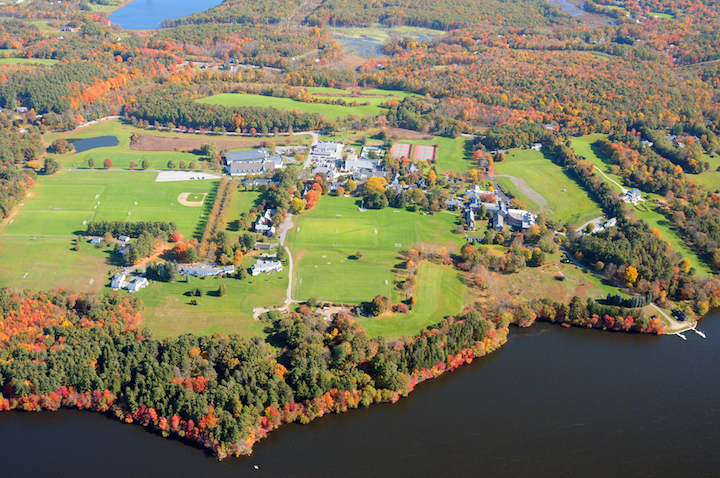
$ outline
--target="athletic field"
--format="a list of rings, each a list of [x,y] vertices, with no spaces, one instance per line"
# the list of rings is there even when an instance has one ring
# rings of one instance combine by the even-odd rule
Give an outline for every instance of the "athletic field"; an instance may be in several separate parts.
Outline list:
[[[95,221],[174,221],[183,236],[188,237],[198,233],[205,209],[212,206],[217,180],[204,180],[156,183],[156,172],[77,171],[64,171],[48,177],[40,176],[12,221],[1,231],[4,236],[73,236],[85,230],[84,222]],[[208,193],[204,207],[189,207],[180,205],[177,199],[181,193],[189,193],[199,198]]]
[[[387,295],[397,302],[395,283],[402,279],[398,266],[403,262],[399,252],[413,247],[419,243],[443,245],[458,251],[463,239],[454,234],[456,216],[446,213],[439,213],[434,216],[392,208],[359,212],[357,198],[342,198],[323,196],[315,209],[293,218],[294,226],[287,239],[292,251],[295,265],[293,299],[303,300],[312,297],[322,300],[356,303],[370,300],[377,294]],[[360,260],[354,256],[359,251],[363,256]]]

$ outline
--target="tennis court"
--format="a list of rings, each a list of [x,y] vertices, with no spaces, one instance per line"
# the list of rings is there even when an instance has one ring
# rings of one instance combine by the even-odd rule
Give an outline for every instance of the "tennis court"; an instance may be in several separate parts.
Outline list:
[[[391,150],[391,157],[394,159],[406,158],[410,158],[411,144],[407,143],[394,143]]]
[[[415,145],[414,152],[414,160],[434,161],[435,157],[435,147],[428,145]]]

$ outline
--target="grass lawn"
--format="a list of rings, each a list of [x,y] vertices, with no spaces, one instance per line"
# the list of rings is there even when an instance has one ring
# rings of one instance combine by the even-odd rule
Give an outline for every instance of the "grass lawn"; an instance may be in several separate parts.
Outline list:
[[[52,59],[28,58],[0,58],[0,64],[12,64],[10,65],[19,64],[32,64],[53,65],[59,62],[58,60]]]
[[[472,162],[471,155],[465,150],[467,139],[462,137],[453,139],[445,137],[436,136],[430,140],[398,140],[395,142],[409,143],[416,145],[436,145],[435,157],[437,166],[437,170],[441,173],[450,171],[461,172],[465,172],[478,166]],[[414,147],[411,153],[414,154]]]
[[[252,309],[256,307],[274,307],[282,305],[285,299],[288,278],[286,272],[278,274],[251,276],[244,280],[228,278],[191,278],[191,283],[185,283],[183,276],[179,282],[171,283],[154,282],[146,288],[137,293],[148,309],[143,314],[142,324],[152,329],[156,337],[163,338],[188,333],[207,335],[219,332],[226,334],[236,333],[246,337],[263,336],[264,324],[252,319]],[[183,294],[197,287],[203,291],[203,297],[190,297]],[[218,297],[217,291],[221,283],[225,284],[228,292],[224,297]],[[247,257],[242,266],[247,267],[254,262],[253,258]],[[189,305],[192,298],[197,300],[198,306]]]
[[[583,157],[613,180],[624,186],[624,179],[620,176],[613,174],[611,170],[612,163],[606,160],[605,156],[601,150],[593,145],[594,142],[608,135],[602,134],[594,134],[571,139],[571,146],[577,157]],[[595,173],[620,193],[621,189],[615,184],[596,171]]]
[[[356,303],[369,300],[377,294],[392,295],[398,277],[397,266],[402,262],[399,251],[408,249],[418,243],[437,244],[458,250],[463,241],[462,237],[454,234],[456,217],[450,214],[442,213],[431,216],[391,208],[358,212],[357,198],[323,196],[315,209],[294,218],[295,227],[289,232],[287,239],[293,253],[296,269],[294,280],[294,299],[304,300],[310,297],[330,301]],[[352,258],[358,250],[365,255],[359,260]]]
[[[238,237],[245,234],[245,230],[241,232],[234,229],[233,223],[241,217],[243,213],[249,212],[250,208],[256,205],[261,195],[259,192],[251,191],[237,191],[230,206],[228,214],[228,223],[227,221],[226,231],[232,243],[236,242]]]
[[[554,163],[541,152],[530,149],[515,149],[507,152],[505,162],[495,163],[496,174],[524,178],[529,187],[544,197],[548,204],[545,211],[550,217],[567,223],[580,225],[588,220],[602,215],[602,211],[596,203],[588,197],[584,190],[559,166]],[[510,183],[506,183],[510,190],[519,196],[518,188]],[[532,208],[533,204],[526,204]]]
[[[465,292],[465,285],[461,279],[459,272],[452,267],[435,264],[423,260],[418,267],[418,286],[416,292],[416,303],[413,309],[407,314],[393,314],[386,316],[371,318],[358,318],[358,322],[364,327],[370,337],[381,336],[390,339],[406,335],[414,335],[418,333],[424,328],[437,323],[447,316],[461,313],[464,304]]]
[[[51,176],[40,176],[18,213],[3,231],[3,235],[18,236],[71,236],[85,229],[82,221],[175,221],[182,236],[188,237],[201,233],[201,214],[212,207],[214,192],[219,182],[215,180],[184,181],[155,183],[157,173],[106,171],[64,171]],[[209,193],[203,207],[188,207],[178,204],[177,199],[180,194],[186,192],[197,194]]]
[[[368,114],[374,116],[381,114],[384,109],[379,107],[380,103],[387,101],[387,98],[360,98],[346,97],[347,100],[369,101],[370,105],[357,106],[353,107],[318,103],[310,103],[300,102],[292,99],[249,94],[224,93],[196,100],[200,103],[213,104],[228,106],[252,106],[273,107],[284,110],[298,110],[313,113],[320,113],[329,118],[343,117],[349,115],[356,115],[363,116]]]
[[[714,153],[713,157],[705,153],[703,158],[703,162],[708,162],[710,165],[710,169],[704,173],[698,174],[687,174],[687,176],[699,185],[716,192],[720,191],[720,170],[720,155]]]
[[[73,251],[74,244],[72,240],[66,237],[37,237],[33,239],[26,236],[9,236],[3,233],[0,237],[0,287],[17,287],[35,290],[50,290],[56,288],[79,291],[98,292],[105,284],[108,272],[113,266],[110,261],[114,259],[115,254],[108,248],[99,249],[89,243],[83,245],[80,251]]]

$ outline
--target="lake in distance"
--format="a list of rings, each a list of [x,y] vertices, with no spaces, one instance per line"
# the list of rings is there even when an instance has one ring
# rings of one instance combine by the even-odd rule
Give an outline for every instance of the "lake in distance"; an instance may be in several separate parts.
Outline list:
[[[161,437],[137,425],[128,425],[95,413],[66,410],[40,413],[0,412],[0,462],[3,476],[63,476],[62,469],[73,476],[234,477],[240,476],[333,477],[405,476],[520,477],[677,476],[720,477],[720,312],[714,312],[700,323],[707,340],[689,331],[686,342],[675,336],[654,337],[538,324],[529,329],[512,329],[508,344],[495,353],[421,385],[409,396],[392,405],[385,404],[316,419],[310,425],[284,425],[256,445],[253,456],[218,461],[204,450]]]
[[[184,17],[194,13],[205,11],[220,4],[223,0],[187,0],[183,1],[171,0],[136,0],[110,14],[108,18],[114,24],[120,25],[124,30],[143,30],[159,28],[160,23],[168,19],[172,20]]]

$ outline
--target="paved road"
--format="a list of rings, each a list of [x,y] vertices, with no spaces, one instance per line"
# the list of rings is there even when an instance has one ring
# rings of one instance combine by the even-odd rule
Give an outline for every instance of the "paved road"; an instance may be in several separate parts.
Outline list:
[[[604,215],[590,220],[585,223],[577,228],[576,227],[576,232],[582,232],[585,227],[589,224],[592,223],[597,226],[598,225],[599,225],[604,221],[605,217]]]
[[[293,133],[293,135],[303,135],[307,134],[311,135],[312,141],[311,145],[308,149],[308,153],[303,168],[306,169],[310,168],[310,158],[313,147],[318,143],[319,139],[319,133],[312,131],[310,132],[303,132]]]

